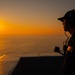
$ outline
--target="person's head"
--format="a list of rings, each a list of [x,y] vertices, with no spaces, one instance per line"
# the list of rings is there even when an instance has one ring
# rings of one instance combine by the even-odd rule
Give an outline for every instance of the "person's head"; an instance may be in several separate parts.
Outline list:
[[[75,33],[75,10],[71,10],[69,11],[62,17],[58,18],[58,21],[59,19],[62,23],[64,27],[64,31],[73,32]]]

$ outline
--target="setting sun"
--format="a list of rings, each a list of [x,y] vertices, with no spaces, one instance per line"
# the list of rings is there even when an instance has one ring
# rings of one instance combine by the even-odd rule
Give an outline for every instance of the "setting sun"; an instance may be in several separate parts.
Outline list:
[[[0,23],[0,34],[2,35],[5,31],[5,29],[4,24]]]
[[[3,25],[0,25],[0,29],[3,29]]]

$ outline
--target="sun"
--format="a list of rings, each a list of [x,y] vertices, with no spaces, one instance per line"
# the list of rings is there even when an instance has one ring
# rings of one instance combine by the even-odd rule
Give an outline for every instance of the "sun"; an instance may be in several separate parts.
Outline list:
[[[0,31],[3,31],[4,27],[3,25],[0,25]]]

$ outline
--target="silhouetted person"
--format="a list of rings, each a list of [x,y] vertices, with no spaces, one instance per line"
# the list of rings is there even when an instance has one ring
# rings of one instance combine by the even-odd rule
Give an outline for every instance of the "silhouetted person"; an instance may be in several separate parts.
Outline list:
[[[65,32],[69,32],[71,35],[71,36],[67,44],[66,43],[67,47],[65,57],[63,64],[63,75],[75,75],[75,10],[71,10],[67,12],[63,17],[57,19],[61,21]]]

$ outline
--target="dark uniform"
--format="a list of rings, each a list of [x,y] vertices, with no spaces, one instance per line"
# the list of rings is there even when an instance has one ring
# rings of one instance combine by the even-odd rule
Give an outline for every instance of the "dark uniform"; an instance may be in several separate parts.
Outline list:
[[[67,51],[65,55],[65,58],[63,64],[63,74],[66,75],[75,75],[75,10],[71,10],[69,11],[62,17],[61,17],[57,19],[61,21],[65,32],[68,31],[71,35],[72,36],[68,42],[67,48],[66,51]]]
[[[73,35],[70,39],[68,43],[68,45],[67,49],[71,49],[71,52],[68,52],[67,50],[67,55],[66,53],[65,58],[63,64],[63,69],[64,75],[75,75],[75,35]]]

